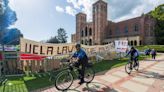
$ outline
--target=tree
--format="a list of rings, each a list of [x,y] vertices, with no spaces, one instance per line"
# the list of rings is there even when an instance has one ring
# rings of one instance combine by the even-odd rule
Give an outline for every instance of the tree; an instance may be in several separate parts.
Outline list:
[[[0,3],[0,44],[9,44],[7,43],[14,44],[19,44],[19,42],[17,41],[15,41],[16,39],[23,36],[20,31],[21,30],[19,30],[16,28],[9,28],[10,26],[14,24],[17,20],[16,14],[15,11],[11,10],[11,9],[8,5],[9,1],[7,0],[1,0]],[[12,40],[7,40],[7,39],[11,39]],[[10,41],[14,40],[13,42]]]
[[[151,11],[150,14],[152,16],[156,19],[155,32],[155,33],[157,44],[164,45],[164,4],[160,5],[159,6],[154,9],[156,10]]]
[[[49,38],[51,39],[47,40],[47,43],[66,43],[67,42],[67,38],[68,38],[66,34],[66,31],[62,28],[60,28],[57,30],[58,34],[59,35]]]
[[[46,42],[49,43],[59,43],[59,42],[56,36],[52,37]]]
[[[155,8],[156,9],[152,11],[151,14],[152,16],[158,20],[164,21],[164,4],[160,5],[159,6]]]
[[[59,43],[66,43],[67,42],[67,38],[68,38],[66,31],[62,28],[59,28],[58,31],[57,40],[58,38]]]

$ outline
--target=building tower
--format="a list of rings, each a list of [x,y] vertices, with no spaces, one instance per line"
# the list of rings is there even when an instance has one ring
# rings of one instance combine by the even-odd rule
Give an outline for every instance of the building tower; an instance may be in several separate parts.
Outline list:
[[[86,23],[86,14],[82,13],[78,13],[76,16],[76,42],[80,43],[81,41],[81,32]]]
[[[95,45],[99,44],[103,44],[103,40],[105,39],[105,33],[107,25],[107,3],[102,0],[101,0],[97,1],[97,2],[93,4],[93,30],[95,31],[94,40],[95,38],[94,43]]]

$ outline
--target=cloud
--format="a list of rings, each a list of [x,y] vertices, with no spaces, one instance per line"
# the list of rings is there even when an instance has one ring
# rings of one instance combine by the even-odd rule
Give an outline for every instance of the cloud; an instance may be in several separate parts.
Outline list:
[[[108,18],[111,20],[116,22],[132,18],[139,16],[143,13],[146,13],[152,10],[156,7],[161,4],[164,4],[164,0],[103,0],[108,3]],[[97,1],[99,0],[67,0],[67,3],[72,5],[73,10],[83,12],[87,14],[87,20],[90,21],[92,20],[92,4],[96,2]]]
[[[65,8],[65,12],[70,15],[75,16],[76,12],[77,13],[75,9],[70,6],[66,6]]]
[[[58,6],[56,6],[56,11],[63,13],[64,11],[64,9],[62,7]]]
[[[67,0],[67,2],[73,4],[73,5],[75,9],[80,9],[80,4],[79,6],[78,0]]]
[[[108,10],[109,10],[108,14],[111,14],[107,16],[112,20],[116,22],[129,19],[132,18],[140,16],[144,13],[144,14],[149,12],[159,5],[162,4],[164,4],[164,1],[162,0],[137,0],[132,2],[131,0],[130,1],[128,0],[129,1],[125,0],[120,0],[120,2],[116,2],[116,0],[115,0],[108,2],[109,4]],[[123,3],[123,1],[127,3],[125,4],[122,5],[121,3]]]
[[[95,0],[67,0],[67,3],[71,4],[72,5],[73,5],[74,10],[75,10],[86,13],[87,15],[87,19],[89,22],[92,18],[92,5]]]
[[[141,4],[140,0],[134,0],[136,1],[132,0],[112,0],[108,1],[108,12],[109,16],[108,14],[109,18],[113,19],[117,19],[123,16],[125,16],[130,13],[131,13],[131,11],[139,5]]]
[[[79,5],[83,6],[82,7],[81,11],[87,14],[87,20],[90,21],[92,20],[92,5],[95,0],[80,0],[78,1]]]

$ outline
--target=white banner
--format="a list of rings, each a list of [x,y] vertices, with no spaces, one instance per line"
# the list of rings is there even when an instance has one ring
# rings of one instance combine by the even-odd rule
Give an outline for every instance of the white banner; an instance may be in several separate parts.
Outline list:
[[[128,48],[128,41],[126,40],[116,40],[115,42],[115,46],[116,52],[126,52]]]
[[[21,38],[20,43],[21,50],[19,50],[23,53],[37,54],[40,55],[49,56],[64,55],[73,53],[75,50],[76,52],[75,45],[74,43],[55,44],[43,43],[41,43],[34,41],[26,39]],[[82,47],[86,52],[88,54],[92,54],[96,52],[97,53],[104,53],[104,52],[106,53],[112,51],[114,48],[113,44],[110,44],[106,45],[96,45],[92,46],[82,45]]]

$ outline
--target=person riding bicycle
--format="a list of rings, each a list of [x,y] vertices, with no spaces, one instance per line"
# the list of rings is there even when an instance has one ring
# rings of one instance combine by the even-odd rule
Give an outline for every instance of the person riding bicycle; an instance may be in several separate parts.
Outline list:
[[[133,47],[132,46],[129,52],[128,52],[126,56],[130,55],[131,62],[130,67],[131,70],[132,68],[132,61],[134,61],[134,66],[138,65],[137,64],[137,61],[139,56],[139,52]]]
[[[80,44],[76,44],[75,48],[76,46],[76,51],[71,58],[72,59],[76,59],[74,60],[78,62],[75,63],[76,68],[77,67],[81,66],[81,68],[82,69],[78,70],[79,72],[79,76],[80,74],[79,78],[80,80],[79,84],[85,83],[84,82],[84,77],[85,67],[87,66],[88,62],[88,57],[85,51],[82,49]]]

